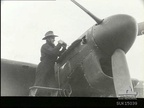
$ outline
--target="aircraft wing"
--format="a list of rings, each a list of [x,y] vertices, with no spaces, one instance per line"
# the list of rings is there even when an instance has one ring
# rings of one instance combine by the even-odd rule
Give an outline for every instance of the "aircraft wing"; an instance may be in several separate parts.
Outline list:
[[[138,36],[143,35],[144,33],[144,22],[140,22],[139,24],[138,22]]]
[[[28,63],[21,62],[10,60],[5,59],[1,59],[1,96],[28,96],[29,92],[29,87],[33,86],[35,77],[35,73],[37,65]]]

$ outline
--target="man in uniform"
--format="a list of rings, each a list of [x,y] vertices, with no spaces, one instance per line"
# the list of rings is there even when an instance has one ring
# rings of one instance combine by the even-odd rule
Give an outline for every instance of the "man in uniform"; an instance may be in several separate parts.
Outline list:
[[[54,35],[53,31],[49,31],[44,35],[46,36],[42,39],[47,41],[46,42],[46,43],[42,45],[41,50],[41,56],[40,61],[41,61],[38,65],[37,69],[36,70],[36,76],[34,86],[44,87],[47,88],[45,87],[49,88],[47,87],[53,88],[57,88],[58,86],[58,82],[56,82],[54,68],[54,66],[58,56],[60,56],[66,49],[66,45],[67,47],[66,43],[61,40],[59,40],[57,45],[56,46],[54,45],[55,37],[59,37],[56,35]],[[36,88],[38,89],[34,89],[35,93],[34,95],[37,96],[57,96],[57,92],[58,93],[56,90],[52,90],[44,89]],[[60,52],[61,47],[62,49]]]

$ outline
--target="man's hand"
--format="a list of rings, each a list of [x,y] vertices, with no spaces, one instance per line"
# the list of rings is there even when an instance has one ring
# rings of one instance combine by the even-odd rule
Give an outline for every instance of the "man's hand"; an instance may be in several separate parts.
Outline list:
[[[68,47],[67,46],[67,44],[65,43],[61,46],[64,48]]]
[[[58,43],[63,44],[64,42],[65,41],[59,40]]]
[[[61,46],[67,46],[67,45],[64,41],[60,40],[57,42],[63,45]]]

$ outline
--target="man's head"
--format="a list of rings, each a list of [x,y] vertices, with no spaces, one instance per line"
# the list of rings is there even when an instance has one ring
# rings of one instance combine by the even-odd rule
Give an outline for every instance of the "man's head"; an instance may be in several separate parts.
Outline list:
[[[46,38],[46,42],[54,44],[55,38],[56,37],[51,37],[53,36]]]
[[[48,31],[47,33],[46,31],[45,37],[41,40],[46,40],[47,42],[52,43],[54,44],[55,38],[55,37],[59,37],[56,35],[54,35],[53,31]]]

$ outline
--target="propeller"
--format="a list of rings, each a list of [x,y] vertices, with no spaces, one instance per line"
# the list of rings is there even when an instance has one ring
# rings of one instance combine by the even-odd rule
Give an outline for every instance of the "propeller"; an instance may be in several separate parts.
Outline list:
[[[77,2],[75,0],[71,0],[71,1],[85,12],[94,19],[97,23],[98,24],[102,23],[103,21],[103,19],[100,19],[93,14],[81,5]]]
[[[144,22],[140,22],[139,24],[138,22],[138,36],[143,35],[144,33]]]
[[[118,97],[120,97],[127,94],[127,95],[129,94],[136,95],[136,93],[134,92],[130,76],[128,66],[126,61],[125,52],[122,50],[120,49],[116,49],[111,58],[112,60],[112,69],[114,84],[116,95]]]

